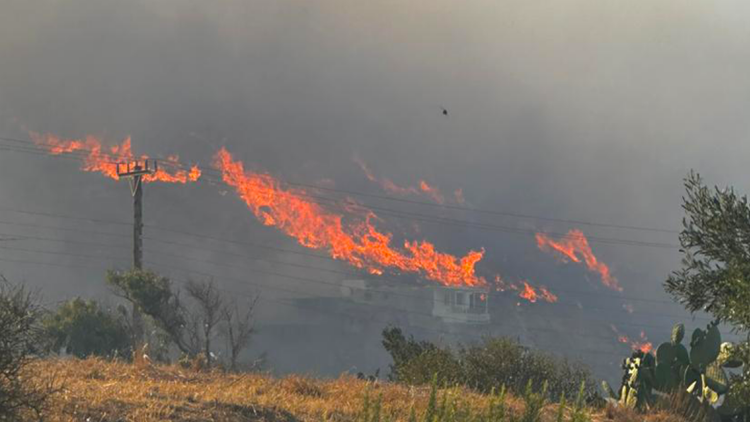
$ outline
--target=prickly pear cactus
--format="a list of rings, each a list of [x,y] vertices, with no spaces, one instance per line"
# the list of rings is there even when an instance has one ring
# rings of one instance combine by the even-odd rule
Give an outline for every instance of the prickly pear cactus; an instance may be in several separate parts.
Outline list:
[[[621,386],[617,394],[606,384],[605,389],[620,405],[641,408],[650,406],[654,401],[653,390],[667,394],[681,388],[706,405],[715,405],[726,395],[722,405],[717,409],[723,417],[735,415],[742,410],[735,404],[731,394],[731,381],[724,368],[741,368],[742,362],[735,353],[735,346],[730,343],[722,343],[718,322],[713,322],[704,329],[695,329],[690,337],[689,350],[682,344],[685,334],[685,326],[677,323],[673,328],[670,341],[659,345],[654,355],[647,353],[637,352],[623,362],[625,372]]]
[[[672,344],[675,345],[680,344],[683,338],[685,333],[685,329],[684,325],[680,323],[681,324],[675,324],[672,330],[671,341]]]
[[[721,349],[721,336],[717,324],[711,323],[706,331],[699,329],[694,331],[690,345],[691,346],[690,357],[691,365],[703,371],[719,357]]]
[[[629,408],[649,408],[653,403],[654,375],[656,364],[652,354],[637,351],[623,361],[622,367],[625,371],[620,388],[617,395],[606,382],[603,382],[604,389],[609,395],[611,399],[615,401],[621,406]]]

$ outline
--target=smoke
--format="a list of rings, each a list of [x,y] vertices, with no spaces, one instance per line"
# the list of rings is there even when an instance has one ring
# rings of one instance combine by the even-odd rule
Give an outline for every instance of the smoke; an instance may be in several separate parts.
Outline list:
[[[523,0],[375,2],[321,1],[157,1],[46,0],[42,2],[4,1],[0,29],[0,136],[26,137],[25,128],[72,138],[95,134],[116,143],[131,135],[133,152],[164,156],[178,152],[182,161],[207,166],[218,147],[226,146],[248,165],[290,181],[332,180],[337,189],[378,193],[350,157],[359,155],[375,173],[405,187],[423,179],[447,192],[459,191],[473,207],[563,219],[674,229],[680,229],[681,178],[694,167],[712,183],[744,186],[750,143],[746,142],[750,58],[746,53],[747,4],[738,1],[688,2],[673,0],[600,1],[572,0],[555,3]],[[294,242],[257,223],[238,199],[211,186],[152,185],[146,189],[146,235],[205,247],[200,251],[146,241],[147,261],[149,248],[189,256],[191,263],[152,254],[151,259],[173,267],[232,276],[226,286],[236,291],[261,289],[252,285],[271,285],[296,292],[264,291],[266,299],[336,294],[333,287],[250,273],[244,265],[309,277],[309,270],[288,268],[255,259],[281,260],[339,271],[349,268],[305,255],[290,255],[241,244],[229,245],[159,233],[147,225],[173,227],[217,237],[300,251]],[[582,319],[604,299],[564,291],[603,292],[581,267],[562,265],[535,248],[533,235],[380,215],[392,231],[421,236],[456,256],[484,247],[486,254],[480,269],[548,286],[561,300],[580,304]],[[132,212],[126,185],[78,171],[79,163],[0,150],[0,193],[5,207],[129,222]],[[609,266],[628,297],[667,300],[661,281],[680,264],[676,249],[591,242],[594,255]],[[530,231],[561,233],[577,228],[589,236],[675,244],[677,234],[607,228],[482,214],[370,200],[373,205]],[[2,262],[1,271],[43,289],[53,297],[106,294],[101,277],[93,270]],[[93,236],[88,240],[121,244],[123,248],[75,250],[117,259],[99,260],[62,255],[43,257],[53,263],[128,267],[129,227],[0,212],[3,219],[34,224],[52,224],[120,233],[117,239]],[[296,312],[268,300],[261,308],[262,322],[300,322]],[[71,245],[50,242],[18,246],[69,254]],[[81,239],[75,232],[43,232],[33,233],[65,240]],[[632,300],[634,318],[657,305]],[[579,315],[574,309],[550,306],[551,317]],[[678,306],[658,305],[663,313],[689,318]],[[7,250],[4,258],[42,260],[37,256]],[[673,319],[643,319],[666,328]],[[316,272],[315,277],[335,281],[340,276]],[[601,335],[611,334],[606,321],[602,321]]]

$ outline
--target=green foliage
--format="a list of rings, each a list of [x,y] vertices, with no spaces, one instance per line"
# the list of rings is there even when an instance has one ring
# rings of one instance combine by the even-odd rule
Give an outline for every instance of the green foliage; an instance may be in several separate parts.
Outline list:
[[[164,332],[175,345],[184,353],[192,356],[198,352],[197,347],[191,340],[186,331],[188,325],[185,310],[180,301],[179,297],[173,290],[169,279],[148,270],[134,270],[123,272],[109,270],[106,275],[107,283],[115,289],[116,294],[126,299],[139,308],[141,312],[151,318],[155,325]]]
[[[750,207],[746,196],[738,196],[732,188],[708,188],[697,173],[691,172],[685,180],[686,196],[683,201],[685,215],[680,241],[684,255],[681,269],[672,273],[665,283],[666,290],[693,312],[702,310],[713,314],[718,321],[732,324],[737,331],[749,332],[750,328]],[[691,369],[680,378],[684,383],[688,379],[696,384],[693,391],[710,401],[717,397],[713,394],[726,389],[725,409],[743,409],[746,416],[750,411],[750,356],[739,354],[733,362],[722,363],[721,367],[735,369],[742,366],[742,374],[726,374],[722,368],[715,365],[711,367],[710,361],[717,359],[716,340],[717,330],[695,332],[690,345],[697,342],[705,344],[690,351]],[[741,345],[736,345],[738,350],[750,348],[750,340]],[[725,377],[729,379],[728,387],[724,385]]]
[[[616,394],[607,383],[603,382],[604,389],[609,394],[611,399],[615,401],[621,406],[636,409],[634,408],[642,409],[650,407],[654,401],[653,391],[656,365],[653,355],[641,351],[637,351],[623,361],[622,368],[624,372],[619,390]]]
[[[24,287],[10,284],[0,274],[0,420],[8,420],[12,421],[23,420],[27,412],[32,411],[38,414],[42,409],[49,392],[29,385],[23,380],[22,371],[34,355],[38,355],[42,351],[39,346],[43,344],[43,338],[40,320],[42,314],[41,309],[33,295],[28,292]]]
[[[437,350],[437,346],[427,341],[416,341],[413,336],[406,337],[400,328],[396,327],[388,327],[383,330],[382,335],[383,338],[382,343],[387,352],[391,355],[393,362],[390,366],[390,370],[389,379],[393,381],[399,381],[402,379],[401,370],[406,364],[424,354]],[[431,371],[428,376],[431,378],[435,371]]]
[[[557,421],[555,422],[564,422],[563,418],[564,418],[565,411],[566,405],[566,396],[563,394],[560,398],[559,402],[557,415],[555,420]]]
[[[514,340],[506,338],[486,338],[479,344],[462,348],[459,354],[465,377],[465,384],[484,392],[489,392],[497,385],[506,385],[511,391],[520,395],[525,392],[526,384],[532,380],[535,391],[541,389],[543,383],[547,382],[550,395],[556,398],[563,394],[573,397],[578,391],[582,382],[585,386],[586,402],[595,402],[599,397],[590,373],[583,365],[574,364],[549,354],[524,347]]]
[[[490,393],[501,385],[507,386],[507,390],[523,396],[530,381],[535,392],[540,390],[545,382],[551,396],[556,398],[564,394],[571,397],[575,396],[581,384],[585,386],[585,401],[590,402],[596,401],[599,397],[589,373],[584,366],[571,364],[544,353],[526,348],[511,339],[503,338],[486,338],[479,344],[462,347],[456,352],[435,345],[429,342],[416,340],[411,336],[407,338],[400,329],[392,327],[383,331],[383,344],[393,359],[389,379],[413,385],[425,385],[436,375],[439,385],[464,385],[485,393]]]
[[[429,383],[434,376],[439,385],[454,385],[462,382],[462,369],[460,364],[450,351],[446,349],[436,348],[431,350],[428,350],[403,363],[399,370],[399,377],[397,381],[412,385],[423,385]]]
[[[541,422],[542,411],[547,401],[547,389],[548,385],[546,381],[542,383],[542,388],[540,393],[534,393],[532,386],[532,380],[528,381],[523,397],[525,404],[524,412],[519,422]]]
[[[573,407],[571,411],[571,415],[570,422],[590,422],[591,419],[586,409],[585,396],[586,398],[586,384],[582,380],[576,400]],[[561,402],[561,407],[565,407],[565,404]]]
[[[692,312],[704,310],[713,314],[721,321],[731,323],[741,329],[750,328],[750,210],[746,196],[739,197],[731,188],[721,189],[717,188],[711,189],[704,185],[698,173],[691,172],[685,180],[686,196],[682,204],[686,214],[683,220],[684,228],[680,235],[680,242],[684,253],[682,269],[672,273],[666,281],[666,290],[677,298]]]
[[[122,318],[104,310],[94,300],[86,301],[78,297],[62,304],[56,311],[45,316],[43,323],[45,333],[49,337],[51,349],[56,352],[63,348],[66,353],[82,358],[92,355],[106,357],[120,356],[128,358],[132,355],[130,338],[128,328]]]
[[[503,386],[497,395],[494,390],[485,408],[472,408],[464,398],[461,389],[453,388],[439,390],[436,376],[431,383],[430,393],[427,405],[422,412],[416,410],[416,406],[412,405],[408,418],[410,422],[541,422],[544,409],[548,401],[548,392],[546,388],[547,383],[541,382],[541,389],[535,392],[532,381],[527,383],[522,396],[524,403],[523,411],[519,413],[511,412],[506,403],[506,390]],[[590,422],[590,418],[584,407],[584,385],[582,384],[577,400],[573,408],[568,410],[563,395],[558,408],[556,422]],[[356,420],[360,422],[378,422],[382,419],[388,420],[393,416],[387,414],[382,404],[382,394],[374,404],[371,400],[369,390],[366,389],[362,408]],[[566,410],[570,417],[565,418]]]
[[[742,376],[727,373],[725,368],[739,369],[747,359],[741,356],[744,345],[737,346],[730,343],[722,343],[718,322],[712,322],[705,330],[698,328],[692,333],[689,352],[681,343],[684,327],[681,323],[674,326],[671,341],[663,343],[656,349],[656,356],[637,351],[629,358],[624,361],[623,368],[625,372],[619,394],[615,394],[605,383],[605,388],[619,404],[627,407],[645,409],[653,406],[657,397],[672,397],[679,392],[683,392],[703,405],[704,410],[689,410],[688,414],[710,413],[710,406],[717,404],[721,397],[726,395],[724,402],[717,410],[728,419],[741,416],[747,413],[747,396]],[[678,397],[686,406],[695,407],[694,403],[685,398]]]

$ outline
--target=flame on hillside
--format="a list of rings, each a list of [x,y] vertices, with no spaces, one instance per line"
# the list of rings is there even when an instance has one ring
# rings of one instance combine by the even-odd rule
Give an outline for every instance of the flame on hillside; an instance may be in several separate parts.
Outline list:
[[[486,279],[476,274],[475,266],[483,257],[485,251],[471,251],[463,257],[457,257],[447,253],[437,251],[432,243],[425,241],[405,241],[402,248],[392,246],[392,234],[379,231],[372,222],[377,216],[369,211],[362,220],[346,222],[344,216],[327,210],[311,200],[304,190],[282,187],[279,181],[269,175],[246,171],[242,162],[235,160],[227,150],[222,148],[215,156],[214,165],[222,174],[222,180],[234,189],[247,206],[263,224],[278,228],[305,247],[326,250],[333,258],[345,261],[354,266],[376,274],[389,270],[418,274],[429,280],[448,286],[488,286]]]
[[[650,353],[653,349],[653,344],[649,342],[644,330],[643,332],[641,330],[639,339],[632,340],[626,335],[620,332],[615,325],[610,325],[610,327],[614,332],[617,336],[618,342],[631,345],[630,346],[633,351],[640,351],[644,353]]]
[[[554,303],[558,301],[558,296],[552,293],[544,286],[534,287],[525,280],[521,280],[520,283],[507,282],[497,275],[495,277],[495,285],[497,289],[501,291],[510,290],[517,292],[519,297],[524,299],[532,303],[535,303],[540,300],[545,302]]]
[[[412,186],[406,187],[400,186],[395,183],[389,178],[377,178],[364,161],[355,156],[353,160],[357,163],[364,173],[368,180],[379,185],[386,192],[394,195],[403,196],[426,196],[434,202],[442,205],[447,202],[445,195],[436,187],[431,185],[424,180],[420,180],[417,187]],[[461,204],[465,203],[462,190],[459,189],[454,192],[455,202]]]
[[[63,139],[51,134],[41,134],[30,132],[31,137],[38,146],[45,148],[51,155],[59,155],[70,154],[81,158],[83,162],[82,169],[89,172],[96,172],[115,180],[119,180],[117,163],[125,163],[137,160],[144,160],[149,159],[147,155],[136,156],[132,153],[130,137],[123,140],[119,145],[115,145],[108,148],[103,147],[100,139],[93,136],[87,136],[82,139]],[[185,183],[197,181],[201,175],[201,171],[197,166],[193,166],[188,170],[183,169],[176,154],[165,159],[160,161],[161,166],[156,172],[143,175],[142,182],[148,182]]]
[[[537,246],[543,251],[556,252],[562,257],[577,263],[583,263],[590,271],[598,273],[604,285],[614,290],[619,291],[623,290],[615,277],[611,275],[611,271],[607,265],[599,261],[593,253],[586,237],[580,230],[574,229],[569,231],[565,237],[557,241],[552,239],[543,233],[536,233]]]

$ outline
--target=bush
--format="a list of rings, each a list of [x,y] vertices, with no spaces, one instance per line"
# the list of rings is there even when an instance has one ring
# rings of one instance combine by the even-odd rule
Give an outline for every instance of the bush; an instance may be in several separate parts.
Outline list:
[[[529,349],[509,338],[486,338],[479,344],[461,347],[456,353],[426,341],[417,341],[411,336],[407,338],[398,327],[388,327],[383,332],[383,345],[393,358],[390,376],[391,380],[412,385],[423,385],[429,383],[435,373],[441,385],[450,385],[461,384],[485,393],[498,389],[502,386],[519,395],[523,395],[527,390],[528,383],[536,391],[541,390],[546,382],[550,397],[558,398],[564,395],[569,398],[578,396],[580,385],[584,385],[584,397],[587,404],[601,399],[589,371],[583,365],[573,364],[549,354]]]
[[[445,349],[436,348],[424,352],[405,362],[399,369],[399,377],[398,381],[412,385],[422,385],[430,383],[434,377],[439,385],[451,385],[462,384],[464,376],[462,368],[459,362],[449,350]]]
[[[43,320],[44,331],[49,338],[52,351],[59,352],[62,348],[67,353],[80,358],[91,356],[111,357],[118,356],[129,358],[132,354],[129,329],[124,319],[102,309],[97,302],[92,300],[86,301],[80,298],[76,298],[62,304],[55,312],[47,315]]]
[[[584,397],[587,402],[592,402],[598,398],[597,388],[588,369],[582,365],[571,363],[547,353],[526,348],[514,340],[506,338],[486,338],[479,344],[462,348],[459,353],[467,385],[486,393],[503,384],[510,390],[519,394],[524,393],[527,385],[530,381],[534,390],[540,390],[546,381],[550,395],[557,398],[563,394],[569,398],[577,395],[582,382],[584,383]]]
[[[22,371],[30,361],[34,355],[40,352],[39,347],[43,338],[39,322],[41,310],[34,297],[25,288],[8,283],[6,279],[0,276],[0,420],[21,420],[25,413],[31,411],[40,414],[48,393],[25,383],[22,376]]]

